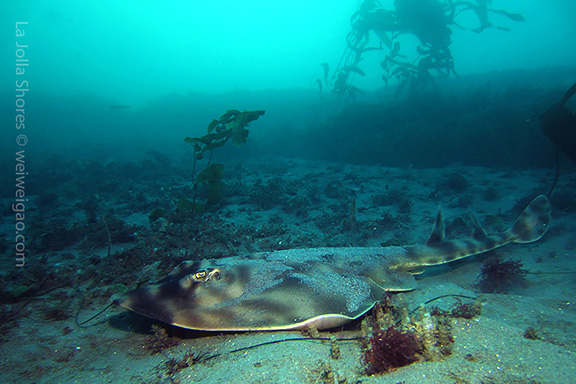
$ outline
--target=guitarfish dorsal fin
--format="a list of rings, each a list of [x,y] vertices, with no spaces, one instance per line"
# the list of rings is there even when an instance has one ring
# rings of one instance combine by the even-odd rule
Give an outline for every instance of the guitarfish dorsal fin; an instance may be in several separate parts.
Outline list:
[[[488,238],[488,234],[487,233],[478,220],[476,216],[470,213],[468,215],[473,231],[472,232],[472,238],[480,241],[484,240]]]
[[[443,217],[442,211],[443,210],[439,209],[437,214],[432,232],[427,240],[425,244],[428,245],[434,245],[439,244],[443,242],[445,237],[445,225]]]

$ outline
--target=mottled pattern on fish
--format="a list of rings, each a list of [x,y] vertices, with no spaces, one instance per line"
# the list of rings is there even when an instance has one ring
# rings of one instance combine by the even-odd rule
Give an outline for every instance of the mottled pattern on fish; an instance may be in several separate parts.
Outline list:
[[[181,327],[200,330],[226,331],[303,329],[312,326],[323,329],[339,326],[361,316],[373,307],[386,291],[407,291],[416,288],[416,282],[410,271],[423,267],[445,263],[491,250],[512,242],[525,243],[539,240],[547,230],[550,220],[550,205],[546,196],[537,196],[521,214],[511,229],[503,233],[489,236],[477,221],[473,221],[474,232],[470,238],[458,240],[445,240],[442,213],[438,214],[433,231],[424,245],[364,248],[360,247],[299,249],[257,253],[249,256],[207,259],[197,262],[184,262],[165,278],[154,284],[125,293],[114,300],[117,304],[148,317]]]

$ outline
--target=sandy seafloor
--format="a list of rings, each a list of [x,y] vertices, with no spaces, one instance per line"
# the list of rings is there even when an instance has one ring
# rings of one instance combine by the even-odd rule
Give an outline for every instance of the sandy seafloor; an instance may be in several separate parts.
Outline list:
[[[82,307],[78,320],[86,320],[107,305],[106,298],[85,300],[94,291],[115,293],[114,281],[110,279],[88,280],[40,292],[30,298],[3,303],[4,328],[0,351],[0,383],[327,383],[576,383],[576,208],[565,202],[576,190],[574,174],[563,174],[555,190],[563,199],[553,200],[553,218],[548,234],[533,244],[512,244],[491,253],[428,269],[417,277],[419,289],[397,294],[397,300],[411,310],[432,298],[449,293],[478,297],[482,303],[482,313],[471,320],[452,318],[453,353],[441,361],[416,363],[382,375],[366,376],[362,347],[359,341],[340,342],[341,359],[332,359],[329,341],[291,341],[267,345],[229,354],[234,349],[285,338],[301,337],[299,332],[232,333],[176,332],[182,338],[181,343],[160,353],[152,353],[143,347],[150,339],[150,321],[115,307],[81,327],[76,324],[76,312]],[[240,181],[231,177],[227,181],[249,186],[260,184],[270,187],[266,180],[281,182],[287,199],[299,196],[307,201],[306,212],[287,209],[285,205],[263,203],[255,198],[244,198],[240,193],[228,196],[214,212],[224,224],[247,225],[267,233],[246,237],[247,246],[238,238],[231,248],[241,253],[279,248],[284,241],[291,246],[374,246],[380,244],[417,244],[426,241],[438,207],[442,206],[447,223],[447,236],[463,237],[466,231],[458,220],[468,212],[474,213],[490,232],[506,229],[514,220],[512,209],[519,200],[547,192],[554,175],[553,170],[506,170],[454,165],[440,169],[391,168],[372,166],[358,166],[300,160],[263,159],[242,163],[243,175]],[[477,284],[482,263],[495,252],[503,258],[520,260],[528,271],[523,284],[512,285],[505,293],[481,293]],[[108,250],[105,241],[100,247],[82,248],[72,244],[62,250],[47,252],[48,271],[63,264],[74,264],[87,257],[106,257]],[[189,349],[222,355],[168,376],[164,363],[170,357],[179,358]],[[139,212],[132,209],[116,209],[116,217],[152,237],[155,227],[148,222],[149,206]],[[320,336],[345,338],[359,336],[360,321],[341,330],[321,332]],[[63,319],[55,320],[41,314],[61,302],[62,294],[67,296]],[[112,256],[145,241],[142,235],[132,241],[111,245]],[[434,303],[446,309],[455,304],[455,298],[445,298]],[[528,339],[523,335],[528,328],[535,329],[538,340]],[[354,225],[349,225],[351,200],[355,200]],[[411,204],[385,200],[387,196],[407,198]],[[4,257],[3,278],[13,268]],[[2,224],[7,235],[11,216],[5,216]],[[282,231],[270,231],[271,216]],[[146,181],[131,180],[133,190]],[[61,207],[51,207],[53,215],[62,214]],[[73,205],[78,196],[72,196],[65,204]],[[148,266],[140,264],[141,271],[149,271]],[[122,205],[121,199],[107,203]],[[6,313],[17,313],[16,320]]]

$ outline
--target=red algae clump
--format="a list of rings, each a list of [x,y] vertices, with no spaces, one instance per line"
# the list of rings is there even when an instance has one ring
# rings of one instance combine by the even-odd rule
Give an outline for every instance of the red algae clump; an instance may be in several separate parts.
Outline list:
[[[369,345],[364,356],[368,374],[376,374],[389,372],[401,367],[409,365],[419,360],[419,352],[422,347],[417,338],[414,332],[399,330],[392,326],[386,329],[380,329],[375,327],[373,334],[369,341]]]

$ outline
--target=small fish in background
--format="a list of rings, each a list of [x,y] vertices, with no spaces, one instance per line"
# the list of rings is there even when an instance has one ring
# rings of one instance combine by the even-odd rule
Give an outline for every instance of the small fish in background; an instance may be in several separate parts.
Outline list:
[[[565,93],[560,102],[553,105],[544,113],[540,117],[540,124],[542,129],[545,134],[556,146],[560,150],[573,161],[576,162],[576,114],[571,111],[565,106],[569,99],[576,94],[576,83],[574,83]]]
[[[114,109],[119,110],[131,108],[130,107],[129,105],[125,105],[115,104],[113,105],[109,105],[110,110],[111,109]]]

